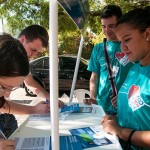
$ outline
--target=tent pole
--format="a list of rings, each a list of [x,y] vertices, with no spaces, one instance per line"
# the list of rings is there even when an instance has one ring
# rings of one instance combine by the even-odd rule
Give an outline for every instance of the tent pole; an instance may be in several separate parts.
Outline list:
[[[58,4],[57,0],[49,0],[50,6],[50,16],[49,20],[50,20],[49,26],[50,32],[50,44],[49,51],[50,60],[49,58],[50,70],[49,68],[50,72],[49,74],[50,76],[50,103],[51,121],[51,138],[52,150],[59,150],[59,132],[58,109]]]
[[[74,93],[77,78],[79,66],[81,57],[82,50],[84,41],[82,33],[81,35],[80,45],[79,48],[77,58],[75,69],[74,75],[72,83],[72,85],[71,89],[69,102],[71,103],[72,101],[73,95],[73,91]]]

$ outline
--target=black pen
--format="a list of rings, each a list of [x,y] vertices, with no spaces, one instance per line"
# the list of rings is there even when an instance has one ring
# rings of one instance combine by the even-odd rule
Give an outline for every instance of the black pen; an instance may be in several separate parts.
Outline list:
[[[48,104],[49,102],[49,100],[47,98],[45,102],[44,103],[44,104]]]
[[[0,138],[2,138],[6,140],[7,139],[3,132],[0,130]]]

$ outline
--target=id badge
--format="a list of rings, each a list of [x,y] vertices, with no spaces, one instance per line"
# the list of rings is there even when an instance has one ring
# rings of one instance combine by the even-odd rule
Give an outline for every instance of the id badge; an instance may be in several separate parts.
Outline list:
[[[119,70],[119,67],[117,66],[113,66],[112,72],[113,70],[113,75],[116,76]]]

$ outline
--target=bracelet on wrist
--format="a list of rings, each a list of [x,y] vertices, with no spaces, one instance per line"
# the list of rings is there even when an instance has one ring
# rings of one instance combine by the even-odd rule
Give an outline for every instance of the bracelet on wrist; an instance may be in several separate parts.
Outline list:
[[[124,150],[125,150],[129,147],[131,146],[131,139],[136,130],[132,130],[130,134],[129,135],[128,139],[124,148]]]

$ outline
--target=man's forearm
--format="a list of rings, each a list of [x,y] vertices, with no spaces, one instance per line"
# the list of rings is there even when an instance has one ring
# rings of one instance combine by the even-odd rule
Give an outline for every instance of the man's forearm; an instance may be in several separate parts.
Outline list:
[[[34,80],[31,74],[27,76],[25,80],[25,83],[28,88],[36,94],[39,95],[39,94],[43,96],[44,98],[49,99],[49,94],[39,83]]]
[[[90,80],[90,97],[95,100],[96,100],[97,90],[97,81],[98,77],[97,73],[93,72],[92,72]]]
[[[90,80],[90,96],[92,99],[96,99],[96,87],[97,89],[95,82]]]
[[[36,89],[35,92],[38,96],[39,95],[44,98],[49,99],[50,99],[49,96],[50,96],[48,92],[44,89],[39,87],[39,88]]]

